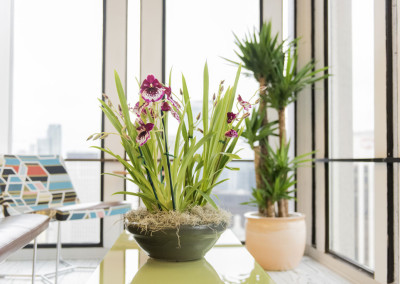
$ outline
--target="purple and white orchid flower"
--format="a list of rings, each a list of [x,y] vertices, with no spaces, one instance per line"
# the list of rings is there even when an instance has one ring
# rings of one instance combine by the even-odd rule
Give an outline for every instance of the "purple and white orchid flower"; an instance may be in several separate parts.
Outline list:
[[[128,108],[136,115],[136,116],[140,118],[141,114],[147,115],[147,111],[149,111],[152,118],[153,118],[157,117],[152,108],[147,108],[152,104],[148,102],[144,102],[140,107],[139,102],[137,102],[133,108],[131,107]]]
[[[180,109],[181,107],[178,102],[175,101],[172,97],[171,92],[171,88],[169,87],[165,87],[164,90],[165,96],[166,94],[166,98],[176,109]]]
[[[148,75],[146,79],[143,82],[140,89],[140,93],[143,99],[147,102],[154,102],[158,101],[163,98],[164,93],[164,89],[160,82],[152,75]]]
[[[178,113],[174,110],[174,108],[170,106],[168,102],[165,101],[161,106],[161,110],[165,112],[166,112],[170,111],[173,117],[179,121],[177,122],[180,122],[180,118]]]
[[[153,129],[154,125],[153,123],[146,123],[146,125],[143,121],[139,120],[139,125],[136,130],[137,130],[138,134],[137,132],[136,142],[140,145],[138,146],[143,146],[148,140],[150,137],[150,131]]]
[[[238,137],[238,135],[237,131],[236,131],[233,129],[229,130],[225,132],[225,137],[230,138]]]
[[[236,118],[237,116],[238,115],[232,112],[228,112],[227,115],[227,122],[228,124],[232,123]]]
[[[251,108],[251,104],[250,103],[243,100],[241,96],[242,95],[238,95],[238,100],[239,104],[243,107],[246,112]]]
[[[140,117],[140,113],[139,108],[140,110],[139,102],[137,102],[133,108],[130,106],[129,105],[129,110],[133,112],[137,117]]]

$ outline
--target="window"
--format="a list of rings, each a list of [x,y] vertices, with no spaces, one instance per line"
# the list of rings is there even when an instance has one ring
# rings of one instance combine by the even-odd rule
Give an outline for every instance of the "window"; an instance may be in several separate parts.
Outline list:
[[[86,142],[86,138],[93,133],[101,131],[101,113],[96,102],[101,95],[102,81],[102,41],[103,13],[102,2],[95,0],[82,1],[74,0],[62,0],[58,1],[46,0],[15,0],[14,5],[13,20],[14,24],[13,67],[12,122],[12,152],[18,154],[60,154],[66,161],[66,165],[75,188],[81,201],[86,202],[101,201],[100,180],[100,159],[100,154],[97,150],[89,148],[94,142]],[[100,220],[84,220],[64,223],[62,242],[67,243],[100,243]],[[42,237],[41,242],[49,243],[56,241],[56,228],[53,223]],[[95,161],[84,161],[90,159]]]
[[[309,214],[313,213],[313,224],[308,226],[316,236],[310,243],[309,253],[361,283],[393,283],[398,272],[396,242],[397,234],[395,224],[398,220],[396,213],[398,202],[398,134],[398,98],[394,88],[397,84],[397,51],[394,44],[397,30],[393,28],[394,19],[397,15],[391,1],[336,1],[328,0],[323,3],[318,2],[304,15],[305,8],[296,15],[301,18],[297,23],[300,31],[311,38],[311,52],[317,61],[323,61],[329,68],[330,77],[313,90],[310,109],[315,123],[308,126],[317,151],[316,170],[304,179],[312,181],[312,204],[307,204],[308,187],[303,187],[300,195],[301,205]],[[307,16],[311,16],[311,33],[307,33],[307,25],[301,25]],[[304,149],[311,142],[306,139],[299,141]],[[302,119],[308,110],[304,108],[298,115]],[[304,49],[302,56],[307,56],[309,49]]]
[[[374,269],[374,163],[353,162],[355,158],[375,158],[374,127],[374,47],[373,20],[373,1],[364,1],[355,0],[346,2],[329,1],[329,57],[332,76],[329,82],[329,158],[335,158],[339,161],[329,163],[329,182],[329,250],[370,270]]]
[[[166,0],[166,39],[165,74],[168,81],[168,75],[172,67],[172,80],[171,87],[174,92],[178,92],[181,87],[181,73],[184,74],[192,101],[193,114],[196,116],[201,110],[202,103],[203,77],[203,66],[207,60],[210,77],[210,93],[217,91],[220,80],[225,80],[225,85],[233,83],[237,67],[233,66],[222,58],[236,59],[233,32],[241,39],[247,33],[255,28],[258,29],[260,21],[260,2],[255,0],[249,1],[208,1],[194,2],[179,0]],[[238,237],[244,241],[244,220],[243,213],[247,211],[255,211],[255,207],[240,205],[240,203],[250,199],[252,189],[255,185],[254,166],[254,153],[242,139],[238,148],[245,148],[239,154],[243,160],[232,162],[232,166],[242,168],[239,172],[225,172],[223,178],[230,178],[230,181],[226,182],[215,188],[214,192],[218,197],[217,201],[224,208],[228,209],[234,216],[233,229]],[[241,76],[238,87],[238,93],[248,99],[253,95],[258,88],[256,80],[252,77]],[[172,124],[170,128],[177,129],[177,125]]]
[[[139,89],[140,91],[139,85],[141,80],[140,75],[140,30],[141,28],[140,23],[141,9],[140,0],[131,0],[126,4],[128,5],[127,18],[127,92],[126,92],[128,103],[133,106],[138,100]],[[130,195],[126,195],[127,200],[132,203],[132,208],[135,208],[139,206],[139,198],[135,196]],[[126,187],[126,191],[131,192],[138,192],[138,187],[133,183],[125,180]]]

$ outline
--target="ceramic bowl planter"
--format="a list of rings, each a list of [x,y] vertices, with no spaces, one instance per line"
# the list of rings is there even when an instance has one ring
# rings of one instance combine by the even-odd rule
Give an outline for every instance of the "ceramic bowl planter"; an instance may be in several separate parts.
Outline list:
[[[304,253],[306,240],[306,231],[305,216],[300,213],[294,213],[286,218],[273,218],[261,216],[258,212],[249,212],[245,214],[246,220],[246,247],[257,261],[265,270],[274,271],[290,270],[296,267],[299,263]]]
[[[206,253],[211,249],[219,238],[222,232],[226,230],[227,225],[225,222],[218,225],[200,225],[196,226],[188,225],[184,225],[180,226],[179,230],[175,228],[168,229],[152,232],[148,231],[146,232],[134,224],[129,224],[127,227],[128,231],[132,233],[135,239],[141,248],[148,253],[149,256],[153,258],[169,261],[174,261],[178,262],[195,260],[203,258]]]

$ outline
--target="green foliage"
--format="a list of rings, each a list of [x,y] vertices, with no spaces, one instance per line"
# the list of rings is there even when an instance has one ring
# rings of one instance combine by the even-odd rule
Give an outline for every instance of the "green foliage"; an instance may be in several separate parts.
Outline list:
[[[254,204],[263,209],[266,208],[266,200],[268,199],[274,202],[284,199],[291,199],[294,197],[290,194],[295,190],[290,191],[289,189],[296,184],[295,176],[295,172],[297,168],[313,160],[305,158],[312,155],[312,153],[308,153],[291,159],[288,154],[290,142],[275,149],[267,143],[269,155],[264,156],[264,161],[263,170],[259,169],[262,178],[266,187],[264,188],[253,189],[252,195],[253,199],[244,204]]]
[[[193,134],[195,130],[195,120],[192,113],[188,88],[184,76],[182,80],[183,100],[176,96],[183,108],[176,110],[181,120],[176,135],[174,144],[169,152],[166,133],[167,129],[166,117],[168,113],[162,113],[160,109],[155,109],[154,113],[162,115],[162,123],[149,112],[140,114],[140,119],[145,123],[151,123],[155,125],[150,133],[151,137],[146,143],[139,147],[136,141],[138,130],[137,122],[133,123],[135,116],[131,114],[118,74],[115,71],[115,78],[121,112],[117,110],[108,98],[104,101],[99,99],[100,107],[115,129],[117,133],[100,133],[100,137],[105,137],[111,134],[118,135],[126,152],[127,160],[109,149],[98,147],[94,147],[116,158],[126,169],[128,176],[110,174],[124,179],[137,185],[140,189],[139,193],[127,192],[116,192],[120,194],[127,194],[139,196],[149,211],[162,210],[173,210],[184,211],[196,205],[204,206],[207,202],[216,207],[210,196],[213,188],[225,180],[219,182],[219,177],[228,164],[231,160],[240,158],[233,153],[238,139],[243,131],[241,124],[244,119],[243,116],[235,125],[227,123],[227,112],[231,112],[234,104],[236,90],[241,70],[239,65],[233,87],[228,87],[224,94],[221,89],[210,110],[208,103],[209,99],[209,87],[208,68],[206,63],[204,71],[203,113],[202,117],[203,133],[199,141]],[[237,131],[238,137],[230,138],[225,136],[225,132],[231,129]],[[210,111],[212,116],[207,116]]]
[[[242,134],[242,137],[246,138],[249,145],[254,149],[255,143],[262,140],[266,139],[269,135],[276,136],[275,132],[277,129],[276,124],[277,126],[278,121],[270,122],[264,125],[263,121],[265,114],[265,110],[259,110],[253,109],[252,114],[245,119],[245,129]]]
[[[262,77],[265,81],[265,85],[267,88],[267,96],[262,96],[269,103],[268,106],[278,110],[284,108],[289,104],[295,101],[297,97],[297,93],[307,86],[326,78],[328,75],[324,73],[327,69],[326,67],[316,70],[314,61],[310,61],[301,68],[298,68],[297,46],[299,41],[298,39],[291,41],[282,41],[282,43],[278,43],[278,34],[272,36],[271,22],[264,23],[259,33],[255,31],[251,34],[246,35],[242,42],[235,34],[235,43],[239,50],[235,52],[240,59],[241,63],[226,59],[235,64],[242,64],[244,68],[250,71],[259,82]],[[287,48],[283,48],[286,42]]]
[[[330,75],[323,73],[328,69],[326,67],[315,70],[315,63],[311,61],[301,68],[298,68],[298,56],[296,52],[295,46],[291,46],[288,50],[284,52],[280,60],[277,59],[274,70],[275,71],[274,80],[268,89],[268,95],[265,97],[269,107],[279,110],[283,109],[288,105],[296,100],[298,92],[299,92],[307,86],[309,86],[320,80],[327,78]]]
[[[238,65],[242,63],[242,66],[253,74],[257,81],[259,81],[261,77],[265,79],[267,83],[274,81],[275,72],[275,66],[277,62],[282,60],[282,54],[283,42],[278,44],[278,34],[272,37],[272,32],[271,23],[264,23],[259,34],[255,31],[246,35],[244,40],[241,41],[235,34],[235,43],[239,50],[235,52],[240,59],[241,63],[226,59],[230,62]]]
[[[327,78],[327,66],[316,70],[315,61],[310,61],[302,67],[298,66],[297,46],[300,40],[278,42],[278,34],[272,35],[271,23],[264,23],[258,34],[255,30],[252,34],[246,35],[244,39],[240,41],[235,35],[235,43],[238,49],[236,53],[245,69],[249,70],[265,89],[260,92],[260,97],[263,101],[257,111],[253,110],[251,117],[245,120],[246,128],[243,134],[249,144],[253,149],[256,142],[260,142],[261,153],[269,153],[260,159],[264,164],[260,166],[263,170],[258,169],[262,180],[261,186],[266,188],[258,188],[253,190],[253,200],[247,203],[256,204],[262,209],[266,209],[268,201],[273,203],[282,199],[290,199],[290,188],[296,183],[294,174],[297,167],[308,160],[304,158],[311,154],[303,155],[290,160],[288,156],[289,145],[284,141],[286,132],[283,118],[279,126],[280,138],[284,140],[278,149],[274,149],[268,143],[268,137],[276,133],[276,122],[269,122],[265,115],[267,108],[273,108],[283,113],[288,105],[296,100],[298,92],[320,80]],[[238,65],[237,61],[227,60]]]

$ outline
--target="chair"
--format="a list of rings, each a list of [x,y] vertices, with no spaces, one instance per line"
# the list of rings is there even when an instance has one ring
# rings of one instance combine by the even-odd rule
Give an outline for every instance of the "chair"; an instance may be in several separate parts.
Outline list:
[[[25,215],[19,215],[0,218],[0,263],[6,260],[9,255],[22,248],[34,240],[32,270],[32,283],[34,283],[36,275],[35,271],[37,246],[36,237],[48,228],[50,219],[48,216],[35,214],[27,214]],[[0,275],[0,279],[9,276],[13,277],[18,276],[24,276],[29,277],[29,275]]]
[[[51,216],[53,220],[58,221],[57,250],[57,254],[55,278],[55,283],[57,283],[59,269],[61,246],[61,229],[60,225],[62,221],[79,220],[85,219],[100,218],[117,215],[125,213],[131,209],[131,205],[126,202],[108,202],[80,203],[65,167],[62,159],[56,155],[42,155],[38,156],[26,155],[2,155],[0,158],[0,191],[3,197],[2,204],[5,210],[5,215],[15,215],[23,213],[36,213],[45,214]]]

